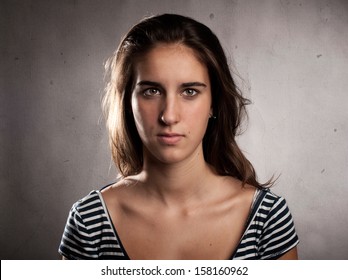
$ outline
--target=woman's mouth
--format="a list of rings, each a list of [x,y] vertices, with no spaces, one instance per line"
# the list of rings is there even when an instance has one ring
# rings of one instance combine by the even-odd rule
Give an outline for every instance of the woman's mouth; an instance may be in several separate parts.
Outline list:
[[[178,143],[184,136],[185,135],[174,133],[161,133],[157,135],[158,138],[161,143],[167,145],[174,145]]]

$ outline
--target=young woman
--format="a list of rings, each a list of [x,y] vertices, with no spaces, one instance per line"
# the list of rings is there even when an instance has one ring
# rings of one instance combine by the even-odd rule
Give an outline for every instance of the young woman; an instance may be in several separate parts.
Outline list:
[[[252,166],[242,153],[235,140],[245,108],[248,102],[238,91],[230,72],[225,54],[217,38],[208,27],[192,19],[177,15],[165,14],[144,19],[130,30],[107,65],[110,79],[106,89],[104,104],[113,158],[120,174],[118,182],[93,192],[73,205],[71,210],[59,250],[63,257],[71,259],[296,259],[298,239],[291,215],[284,199],[274,194],[267,188],[271,183],[259,184]]]

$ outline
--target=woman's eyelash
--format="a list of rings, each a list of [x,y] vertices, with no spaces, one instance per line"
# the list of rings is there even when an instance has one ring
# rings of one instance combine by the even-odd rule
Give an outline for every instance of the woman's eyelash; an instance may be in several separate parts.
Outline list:
[[[146,89],[142,92],[144,96],[151,96],[158,95],[160,93],[159,89],[155,88],[149,88],[147,89]]]
[[[146,88],[148,89],[144,89],[141,93],[146,97],[148,97],[157,96],[161,94],[161,90],[156,88]],[[192,88],[186,88],[188,89],[184,89],[181,93],[182,96],[189,97],[193,97],[197,95],[200,91],[196,89]]]
[[[191,88],[187,88],[189,89],[185,89],[183,92],[183,94],[187,96],[188,97],[192,97],[198,94],[199,92],[198,90]]]

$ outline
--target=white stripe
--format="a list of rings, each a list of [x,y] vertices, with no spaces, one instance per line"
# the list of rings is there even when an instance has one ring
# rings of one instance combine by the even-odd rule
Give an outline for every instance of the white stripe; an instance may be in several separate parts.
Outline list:
[[[82,239],[84,238],[80,235],[81,236],[76,236],[78,235],[71,233],[73,232],[68,232],[67,230],[63,231],[68,234],[73,236],[76,240],[82,243],[88,244],[92,244],[90,243],[92,242],[86,239]],[[68,239],[67,235],[63,235],[65,236],[62,238],[64,238]],[[85,237],[90,237],[87,235],[85,235]],[[79,234],[81,234],[80,232]]]
[[[277,195],[270,191],[268,191],[266,197],[268,196],[272,198],[273,200],[273,201],[278,199],[279,198],[281,197]]]
[[[76,231],[82,236],[89,237],[89,234],[82,231],[79,231],[76,226],[70,223],[68,223],[68,226],[72,228]],[[80,224],[77,220],[76,223],[76,225],[77,223],[80,227],[85,228],[84,225]]]
[[[263,200],[263,202],[265,202],[269,204],[273,204],[274,203],[274,199],[267,198],[267,195],[266,195]],[[267,207],[268,209],[268,206],[264,206]]]
[[[256,253],[248,253],[250,254],[240,256],[233,259],[236,260],[244,260],[251,257],[255,257],[256,255]]]
[[[273,231],[274,228],[278,226],[284,221],[290,217],[290,212],[286,212],[288,213],[282,217],[282,218],[278,220],[273,224],[268,226],[266,224],[265,227],[267,232],[270,231],[277,232],[280,230]],[[293,222],[291,218],[286,225],[288,225],[288,224]],[[283,228],[284,228],[284,226],[280,227]]]
[[[105,245],[101,245],[100,248],[105,248],[116,249],[120,249],[120,246],[115,244],[103,244]]]
[[[276,249],[280,247],[289,242],[289,240],[293,239],[296,235],[296,233],[294,232],[291,237],[284,241],[285,242],[280,243],[268,248],[264,251],[265,253]]]
[[[95,214],[95,215],[88,218],[86,218],[85,217],[84,222],[90,222],[94,220],[99,219],[103,217],[106,217],[105,213],[101,214]]]
[[[268,229],[269,227],[270,229],[272,228],[276,225],[282,221],[291,214],[290,213],[289,211],[286,211],[287,207],[285,203],[282,208],[277,211],[265,224],[264,226]],[[270,223],[280,215],[281,215],[285,212],[287,212],[285,216],[284,216],[275,224],[271,226],[268,226],[269,222]],[[272,208],[276,208],[276,204],[275,206]],[[277,205],[279,204],[278,202]]]
[[[102,241],[107,241],[105,240],[112,241],[110,240],[115,241],[118,243],[116,239],[113,237],[104,237],[92,240],[94,241],[92,242],[88,240],[81,239],[80,237],[70,233],[76,240],[81,242],[82,243],[87,244],[93,246],[93,245]],[[65,235],[64,236],[63,238],[70,241],[71,242],[77,245],[78,245],[76,242]],[[117,244],[108,244],[111,246],[116,248],[120,248],[121,247]],[[100,231],[99,234],[101,233]],[[101,245],[104,246],[106,245]]]
[[[258,217],[262,217],[260,218],[266,219],[267,218],[267,214],[259,213],[258,212],[256,216]],[[262,209],[263,209],[263,208],[262,207]],[[268,211],[268,210],[267,209],[267,211]],[[262,221],[262,223],[263,223],[263,222]]]
[[[246,238],[242,240],[243,241],[239,243],[241,244],[244,244],[255,240],[257,238],[253,237],[248,237],[250,238]]]
[[[92,194],[92,192],[84,198],[75,203],[76,207],[79,207],[77,208],[82,209],[91,205],[95,203],[96,203],[98,195],[95,193]],[[93,200],[87,203],[86,202],[86,201],[92,199],[90,198],[94,198]]]
[[[76,245],[79,246],[75,241],[70,239],[71,238],[66,237],[63,239],[67,240]],[[93,248],[84,248],[84,250],[92,252],[96,249]],[[65,246],[67,247],[67,245],[65,242],[64,245]],[[79,252],[78,250],[77,252]]]
[[[108,230],[109,231],[99,230],[101,231],[97,231],[90,234],[90,237],[95,237],[102,234],[102,233],[106,232],[110,232],[114,233],[112,231]],[[104,237],[107,238],[111,238],[115,239],[115,237],[113,236],[111,237]]]
[[[95,223],[90,225],[87,227],[91,230],[95,228],[99,227],[105,224],[104,222],[97,222]],[[99,220],[98,218],[97,220]]]
[[[272,231],[268,234],[263,237],[264,240],[265,238],[265,240],[272,236],[274,236],[279,232],[287,228],[289,229],[286,232],[286,233],[292,231],[290,230],[294,229],[293,222],[292,220],[288,220],[290,221],[281,227],[277,229]],[[272,240],[276,240],[278,239],[272,238]]]
[[[100,227],[104,225],[108,226],[108,228],[104,228],[101,230],[98,231],[101,232],[112,232],[113,234],[113,231],[111,227],[108,223],[98,223],[94,224],[90,224],[92,225],[88,226],[88,229],[93,231],[96,228]],[[92,232],[94,233],[90,233],[94,235],[95,232]]]
[[[97,258],[99,256],[96,254],[88,254],[81,252],[80,251],[73,248],[69,246],[68,246],[65,242],[63,246],[71,251],[87,257],[93,258]]]
[[[113,237],[103,237],[101,238],[95,239],[93,242],[96,244],[102,241],[118,241]]]
[[[111,256],[109,255],[114,256],[125,256],[123,252],[103,252],[103,255],[108,255]]]
[[[103,210],[103,208],[101,205],[98,207],[94,207],[94,208],[83,211],[80,210],[79,212],[81,216],[83,215],[87,215],[93,212],[100,211],[98,210]],[[100,215],[99,213],[96,215]]]
[[[244,248],[239,248],[236,253],[237,254],[239,254],[246,251],[251,249],[255,249],[255,246],[251,245],[249,246],[248,246]]]
[[[254,234],[257,233],[255,234],[259,236],[260,234],[261,236],[262,230],[258,229],[257,229],[249,229],[244,236],[248,235],[249,234]],[[253,237],[250,237],[246,239],[245,240],[255,239],[255,237],[251,236]],[[244,239],[243,241],[244,243]]]
[[[86,218],[83,220],[85,223],[90,222],[94,220],[97,220],[101,218],[105,217],[105,214],[95,214],[94,216],[87,218]]]

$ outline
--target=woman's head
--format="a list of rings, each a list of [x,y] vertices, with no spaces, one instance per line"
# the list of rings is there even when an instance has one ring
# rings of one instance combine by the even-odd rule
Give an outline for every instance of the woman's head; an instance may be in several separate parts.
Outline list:
[[[235,176],[244,182],[255,184],[256,179],[249,179],[255,177],[254,171],[251,165],[243,155],[237,145],[235,139],[239,129],[247,100],[239,92],[232,77],[225,54],[217,37],[208,27],[190,18],[177,15],[165,14],[144,19],[133,27],[124,37],[115,53],[107,63],[108,76],[109,80],[106,90],[106,94],[103,103],[107,121],[113,158],[121,174],[127,176],[139,173],[142,169],[143,163],[143,146],[137,130],[132,112],[131,97],[135,84],[135,72],[136,62],[143,56],[160,44],[178,44],[191,49],[199,61],[207,67],[211,86],[212,112],[215,118],[210,120],[203,139],[203,150],[205,160],[214,167],[219,174]]]

